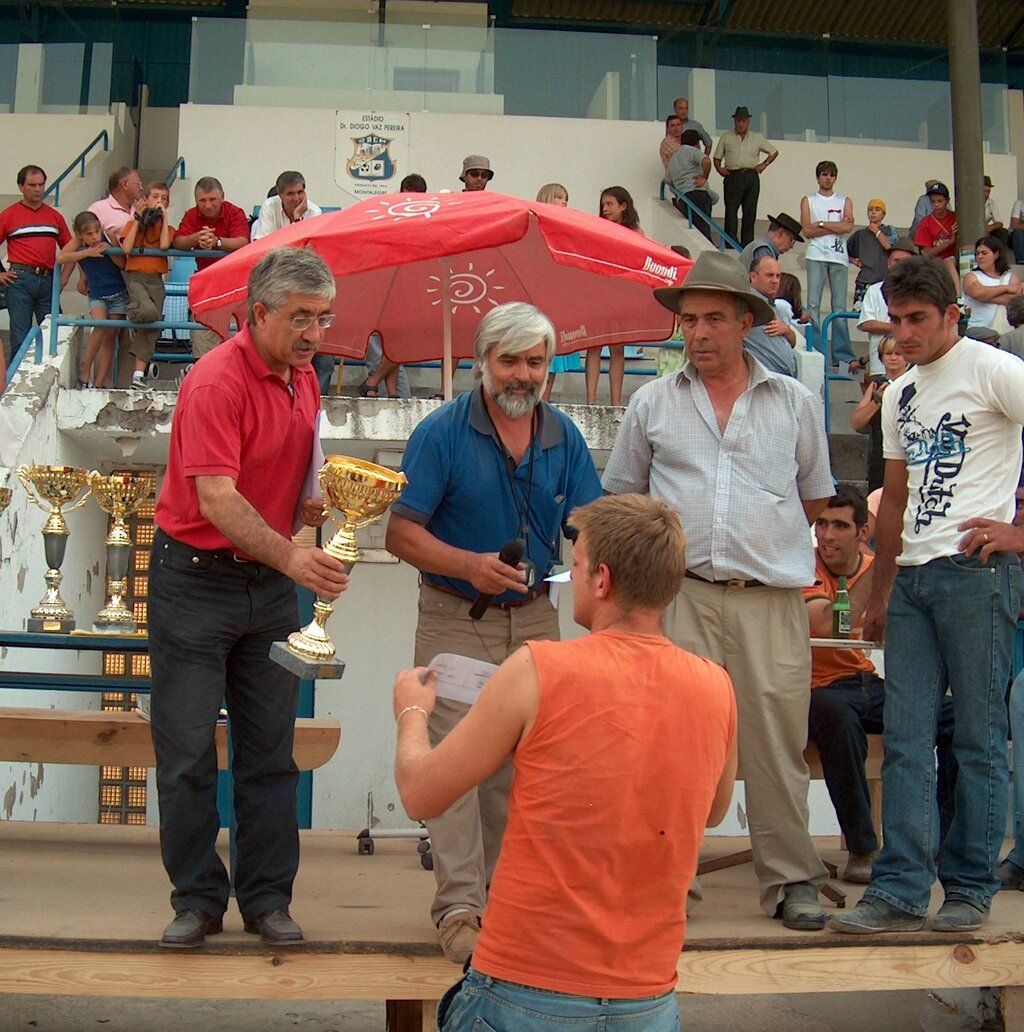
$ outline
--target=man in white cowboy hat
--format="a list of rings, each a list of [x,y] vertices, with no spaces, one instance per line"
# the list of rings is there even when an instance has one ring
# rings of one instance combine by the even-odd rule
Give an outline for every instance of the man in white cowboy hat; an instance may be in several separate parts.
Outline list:
[[[485,156],[473,154],[466,157],[463,162],[463,170],[459,178],[464,184],[464,192],[472,192],[485,190],[489,181],[493,178],[494,173],[491,169],[489,158]]]
[[[770,304],[751,288],[737,258],[713,251],[701,254],[682,286],[655,290],[657,300],[680,315],[688,359],[679,373],[644,384],[630,400],[603,477],[603,487],[608,493],[649,492],[678,510],[688,537],[688,570],[679,595],[666,612],[666,631],[676,645],[724,665],[733,681],[737,698],[739,755],[745,778],[747,814],[762,908],[790,928],[819,931],[826,921],[816,890],[828,877],[807,829],[809,773],[802,754],[806,743],[810,654],[802,587],[813,583],[814,557],[808,530],[834,493],[820,402],[796,379],[770,372],[744,350],[744,338],[753,326],[775,318]]]

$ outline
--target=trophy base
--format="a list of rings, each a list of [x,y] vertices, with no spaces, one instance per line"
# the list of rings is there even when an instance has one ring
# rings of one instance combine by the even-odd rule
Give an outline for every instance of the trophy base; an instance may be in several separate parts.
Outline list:
[[[326,659],[310,659],[300,656],[291,650],[284,641],[276,641],[271,646],[269,657],[272,661],[304,680],[341,679],[345,669],[345,663],[336,658]]]
[[[76,622],[74,618],[69,619],[52,617],[28,617],[26,621],[26,630],[31,633],[68,633],[76,628]]]
[[[94,622],[92,626],[93,633],[98,634],[121,635],[132,635],[136,634],[138,629],[136,621],[126,621],[106,623]]]

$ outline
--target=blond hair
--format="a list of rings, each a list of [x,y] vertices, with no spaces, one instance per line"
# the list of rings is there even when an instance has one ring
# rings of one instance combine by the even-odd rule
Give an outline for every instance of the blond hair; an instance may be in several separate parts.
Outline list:
[[[569,520],[570,525],[586,535],[586,548],[590,564],[589,573],[595,573],[600,565],[605,564],[612,574],[612,598],[625,613],[634,609],[661,611],[670,603],[680,589],[686,570],[686,539],[678,514],[663,501],[639,494],[624,494],[603,497],[573,511]]]

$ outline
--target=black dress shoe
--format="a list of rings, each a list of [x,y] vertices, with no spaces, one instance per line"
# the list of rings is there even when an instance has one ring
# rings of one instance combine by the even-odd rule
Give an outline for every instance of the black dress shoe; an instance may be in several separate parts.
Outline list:
[[[223,929],[222,918],[212,916],[200,910],[183,910],[178,912],[174,920],[167,926],[159,943],[161,947],[176,948],[193,948],[204,945],[206,935],[220,933]]]
[[[303,942],[303,934],[301,929],[290,916],[287,910],[278,909],[269,911],[252,919],[245,919],[244,926],[245,931],[252,934],[259,934],[263,942],[270,945],[293,945]]]

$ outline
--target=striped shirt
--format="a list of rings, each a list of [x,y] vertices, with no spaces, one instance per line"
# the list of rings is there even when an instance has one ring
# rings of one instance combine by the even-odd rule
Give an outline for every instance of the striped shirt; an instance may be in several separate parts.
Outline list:
[[[772,373],[748,356],[749,387],[735,402],[724,434],[720,431],[711,401],[695,367],[689,361],[678,374],[647,383],[631,397],[604,474],[603,487],[609,493],[640,492],[662,499],[677,509],[687,536],[687,567],[704,580],[752,579],[776,587],[803,587],[813,583],[814,559],[808,524],[800,501],[831,497],[834,493],[820,403],[799,381]]]
[[[0,212],[0,241],[7,240],[9,263],[53,269],[57,251],[72,238],[62,215],[46,203],[34,210],[20,200]]]

